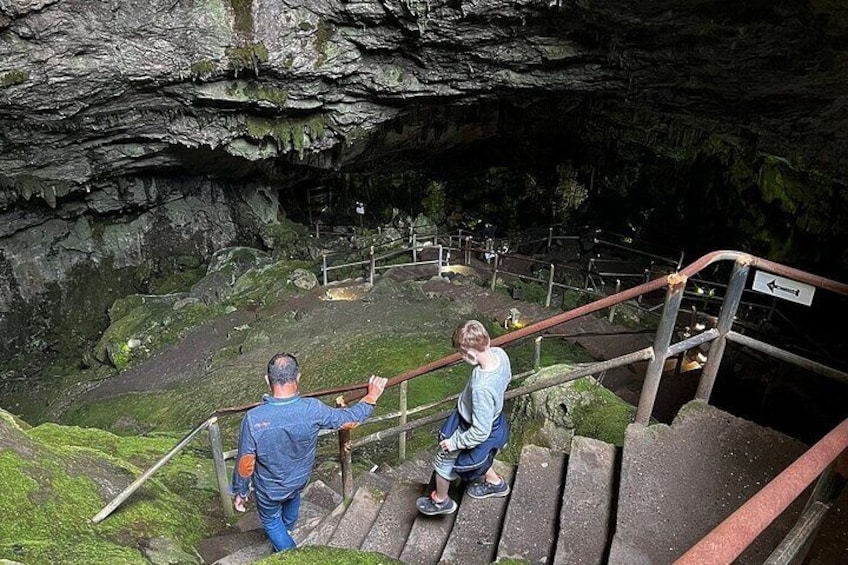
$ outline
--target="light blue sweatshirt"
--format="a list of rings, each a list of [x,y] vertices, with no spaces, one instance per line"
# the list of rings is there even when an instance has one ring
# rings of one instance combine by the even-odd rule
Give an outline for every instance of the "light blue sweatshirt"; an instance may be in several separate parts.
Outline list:
[[[449,440],[451,451],[471,448],[480,444],[488,438],[491,432],[493,423],[503,410],[504,394],[512,377],[510,360],[504,350],[498,347],[490,347],[498,361],[497,366],[488,371],[482,370],[479,365],[474,367],[471,377],[465,388],[458,399],[457,408],[463,419],[471,423],[471,427],[464,432],[458,430],[452,434]]]

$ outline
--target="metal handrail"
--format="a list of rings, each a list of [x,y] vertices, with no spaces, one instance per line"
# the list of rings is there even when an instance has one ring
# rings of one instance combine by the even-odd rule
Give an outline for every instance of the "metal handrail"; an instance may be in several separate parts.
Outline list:
[[[728,564],[732,562],[796,499],[848,448],[848,419],[846,419],[789,466],[678,559],[674,565]]]
[[[642,355],[649,350],[649,363],[635,419],[637,423],[646,424],[649,420],[665,361],[683,346],[670,342],[686,280],[717,261],[734,260],[734,268],[725,298],[727,302],[721,313],[717,330],[682,342],[687,348],[690,344],[714,341],[698,387],[697,398],[708,401],[727,339],[738,339],[731,329],[734,315],[742,294],[749,267],[754,267],[844,295],[848,295],[848,285],[737,251],[716,251],[703,256],[675,274],[653,280],[527,326],[492,340],[494,346],[506,345],[572,320],[610,307],[660,289],[666,289],[665,307],[653,346],[628,355]],[[104,508],[93,520],[96,524],[110,513],[157,470],[179,451],[198,433],[208,427],[217,427],[217,417],[221,415],[241,413],[259,404],[252,404],[219,409],[207,420],[196,428],[177,446]],[[454,353],[390,378],[386,387],[392,387],[440,368],[460,362],[460,353]],[[352,496],[351,449],[350,430],[339,430],[339,440],[343,487],[346,497]],[[341,392],[348,392],[336,400],[339,405],[364,397],[367,384],[355,384],[311,392],[304,396],[324,396]],[[215,459],[220,488],[225,488],[222,482],[223,453]],[[601,371],[600,363],[581,370],[590,374]],[[791,362],[808,361],[798,356],[785,356],[784,360]]]

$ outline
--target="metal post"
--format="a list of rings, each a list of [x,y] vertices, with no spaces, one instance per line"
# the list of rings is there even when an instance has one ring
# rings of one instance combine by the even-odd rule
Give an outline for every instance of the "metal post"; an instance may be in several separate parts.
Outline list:
[[[374,246],[370,246],[370,258],[369,281],[373,287],[375,277],[376,267],[375,261]]]
[[[552,245],[553,233],[553,226],[551,226],[550,228],[549,226],[549,231],[547,243],[547,250],[549,251]]]
[[[443,246],[440,244],[438,247],[438,272],[439,276],[442,272],[443,260]]]
[[[535,337],[534,344],[535,345],[534,352],[534,371],[538,371],[540,369],[541,359],[541,345],[543,337],[542,335]]]
[[[616,310],[618,305],[614,304],[610,309],[608,320],[611,324],[613,322]],[[621,284],[620,279],[616,279],[615,293],[617,294],[620,292]]]
[[[645,269],[644,274],[644,279],[643,283],[645,283],[649,282],[650,278],[650,271],[649,269]],[[643,296],[641,293],[637,298],[637,302],[640,306],[642,303]]]
[[[668,350],[686,283],[686,275],[672,274],[667,277],[668,283],[662,317],[656,332],[653,348],[653,357],[647,367],[635,418],[635,423],[647,425],[650,419],[664,367],[668,354]]]
[[[730,278],[719,316],[718,325],[719,336],[711,343],[707,361],[704,365],[695,398],[708,402],[712,391],[726,345],[728,332],[732,329],[733,321],[740,303],[749,272],[749,261],[736,260]]]
[[[400,413],[398,423],[399,425],[403,425],[407,423],[408,383],[410,381],[403,381],[400,385],[400,390],[399,409]],[[399,459],[402,463],[406,458],[406,444],[407,436],[405,431],[399,435]]]
[[[414,233],[412,233],[411,242],[412,251],[413,263],[417,263],[417,235]]]
[[[316,239],[320,237],[320,224],[316,222],[315,227],[315,229]]]
[[[551,301],[554,282],[555,266],[552,262],[550,265],[550,269],[548,285],[546,300],[545,305],[546,307],[550,307]]]
[[[584,286],[587,290],[590,288],[589,284],[591,280],[591,274],[594,267],[594,258],[590,258],[587,268],[587,272]]]
[[[212,451],[213,462],[218,486],[220,498],[225,517],[230,517],[234,515],[232,503],[228,491],[229,484],[222,444],[221,432],[216,418],[212,418],[209,425],[208,430],[209,438]]]
[[[498,270],[499,258],[499,254],[495,252],[494,259],[494,265],[491,282],[491,290],[494,291],[496,286],[497,274]]]
[[[352,469],[352,456],[350,442],[350,430],[341,429],[338,433],[339,451],[340,465],[341,463],[342,493],[344,498],[348,500],[352,499],[354,489]]]
[[[328,282],[327,265],[327,257],[326,253],[322,253],[322,263],[323,285],[327,286]]]
[[[409,237],[408,241],[410,244],[413,240],[414,234],[414,228],[411,224],[409,227]]]
[[[340,429],[338,432],[339,460],[341,468],[342,492],[344,499],[348,500],[352,499],[354,492],[354,485],[352,469],[352,460],[351,433],[349,429]],[[336,398],[336,407],[344,407],[345,403],[343,395]]]
[[[466,239],[465,254],[465,264],[470,266],[471,260],[471,255],[472,237],[469,235]]]

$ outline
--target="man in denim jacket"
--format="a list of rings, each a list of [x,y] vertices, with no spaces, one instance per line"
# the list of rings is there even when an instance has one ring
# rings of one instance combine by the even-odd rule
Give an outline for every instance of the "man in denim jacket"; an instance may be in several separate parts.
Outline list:
[[[291,549],[296,545],[290,533],[298,517],[301,491],[307,484],[315,460],[318,432],[322,429],[351,428],[364,421],[371,413],[386,384],[386,379],[374,376],[370,377],[367,395],[352,408],[332,408],[317,399],[300,397],[298,393],[300,374],[295,356],[289,354],[276,354],[269,362],[265,379],[271,390],[271,395],[265,395],[261,404],[247,412],[241,425],[237,461],[233,476],[232,488],[235,509],[242,511],[249,495],[252,480],[260,520],[276,551]]]

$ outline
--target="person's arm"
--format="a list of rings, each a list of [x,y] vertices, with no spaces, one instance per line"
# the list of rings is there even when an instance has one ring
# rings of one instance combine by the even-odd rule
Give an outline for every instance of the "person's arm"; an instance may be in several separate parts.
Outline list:
[[[248,418],[245,416],[242,421],[240,430],[238,452],[235,467],[233,473],[233,479],[230,493],[234,495],[234,505],[237,511],[244,511],[244,503],[248,498],[250,490],[250,485],[255,466],[256,452],[256,444],[249,427]]]
[[[374,406],[384,391],[387,379],[371,375],[369,380],[368,391],[361,401],[349,408],[332,408],[320,402],[320,411],[319,426],[324,429],[338,429],[343,428],[350,429],[367,419],[373,411]]]
[[[472,408],[471,427],[463,432],[458,429],[446,440],[449,451],[472,448],[480,444],[489,437],[495,417],[495,400],[491,392],[484,388],[472,390]]]

